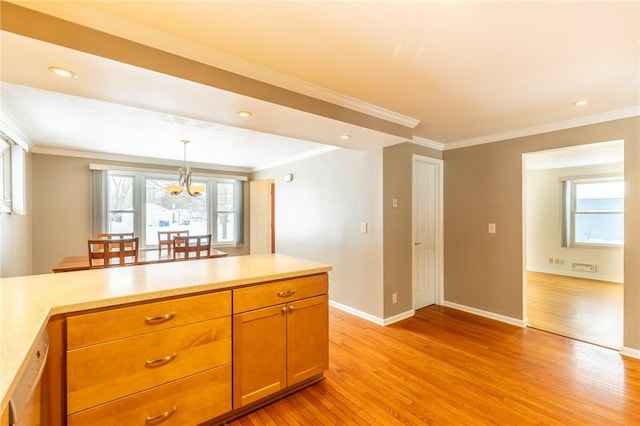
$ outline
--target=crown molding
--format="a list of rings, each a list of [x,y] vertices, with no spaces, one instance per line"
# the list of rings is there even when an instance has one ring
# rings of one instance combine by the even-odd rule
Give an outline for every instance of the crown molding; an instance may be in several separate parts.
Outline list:
[[[4,112],[0,111],[0,131],[6,135],[10,139],[15,143],[21,146],[25,151],[29,151],[33,147],[33,143],[31,141],[13,122]]]
[[[174,160],[158,159],[146,157],[92,152],[72,150],[56,149],[33,146],[31,152],[37,154],[52,155],[70,157],[122,162],[146,164],[152,164],[158,166],[163,166],[178,167],[182,165],[182,161]],[[335,146],[325,145],[305,152],[300,154],[284,158],[279,161],[257,166],[253,168],[231,166],[215,164],[193,162],[189,161],[189,166],[193,169],[201,169],[250,174],[250,173],[268,169],[313,157],[342,148]]]
[[[82,151],[46,148],[33,146],[31,152],[38,154],[52,155],[70,157],[91,159],[132,163],[151,164],[158,166],[163,166],[178,167],[182,165],[183,161],[151,158],[150,157],[132,156],[117,154],[102,153]],[[188,162],[191,168],[249,174],[252,170],[250,168],[206,163]]]
[[[611,111],[578,118],[531,127],[469,139],[459,141],[445,144],[444,150],[456,149],[522,137],[562,130],[626,118],[640,116],[640,106]]]
[[[445,145],[446,144],[435,141],[417,136],[413,136],[412,141],[414,143],[423,146],[441,151],[445,150]]]
[[[35,5],[24,1],[15,1],[18,5],[90,28],[167,52],[249,78],[324,101],[384,120],[406,127],[414,128],[421,122],[419,120],[311,83],[224,53],[195,42],[182,38],[141,23],[93,8],[89,2],[39,2]]]

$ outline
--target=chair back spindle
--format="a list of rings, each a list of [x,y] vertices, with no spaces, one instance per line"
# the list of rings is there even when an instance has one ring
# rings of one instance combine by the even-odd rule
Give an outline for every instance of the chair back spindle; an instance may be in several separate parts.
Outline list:
[[[167,249],[167,254],[171,256],[174,243],[173,241],[174,237],[184,237],[189,236],[189,230],[183,230],[179,231],[158,231],[158,253],[161,257],[163,248]]]
[[[118,240],[123,239],[131,239],[135,237],[134,232],[128,232],[126,233],[96,233],[95,238],[96,239]],[[130,244],[126,247],[132,249],[133,248],[131,244],[129,243]],[[118,246],[117,244],[113,246],[112,246],[115,250]]]
[[[138,264],[138,237],[133,238],[109,239],[92,239],[88,240],[89,269],[103,268],[125,266],[134,265]]]
[[[188,236],[185,237],[181,236],[173,238],[173,260],[186,260],[208,258],[211,252],[211,234],[202,235]]]

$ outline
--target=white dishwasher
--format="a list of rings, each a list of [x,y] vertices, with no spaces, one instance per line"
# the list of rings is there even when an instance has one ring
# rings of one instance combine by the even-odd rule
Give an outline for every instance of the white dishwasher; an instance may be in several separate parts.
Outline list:
[[[9,401],[9,426],[38,426],[42,424],[42,409],[41,404],[42,394],[41,379],[46,363],[49,346],[46,330],[40,337],[37,342],[32,355],[28,361],[27,366],[18,383]]]

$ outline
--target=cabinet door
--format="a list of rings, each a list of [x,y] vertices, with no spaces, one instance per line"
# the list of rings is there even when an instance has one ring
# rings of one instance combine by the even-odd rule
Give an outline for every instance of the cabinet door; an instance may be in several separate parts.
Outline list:
[[[290,386],[322,373],[328,369],[328,295],[324,295],[288,303],[287,328],[287,352],[288,362],[287,385]]]
[[[238,408],[274,393],[286,387],[286,305],[282,304],[234,315],[233,322],[233,384],[233,408]]]

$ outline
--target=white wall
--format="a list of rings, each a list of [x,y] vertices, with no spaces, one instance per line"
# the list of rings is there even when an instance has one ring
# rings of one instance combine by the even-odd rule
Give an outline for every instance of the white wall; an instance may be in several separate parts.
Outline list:
[[[31,243],[31,217],[24,215],[14,215],[3,213],[0,216],[0,277],[9,277],[26,275],[30,275],[32,270]]]
[[[383,318],[383,287],[382,168],[383,150],[365,152],[341,149],[291,164],[255,173],[253,179],[275,179],[275,215],[276,253],[299,257],[331,264],[329,292],[331,300],[377,318]],[[368,233],[360,233],[360,222],[368,222]],[[284,182],[283,177],[290,173],[294,174],[292,182]]]
[[[595,165],[580,167],[540,170],[529,170],[526,174],[526,235],[527,241],[526,248],[527,270],[611,281],[623,282],[624,262],[624,249],[608,248],[587,248],[573,247],[565,248],[561,247],[561,189],[560,178],[570,176],[583,176],[595,174],[623,173],[624,167],[622,163],[613,164]],[[597,264],[597,273],[571,271],[571,262],[588,263]],[[549,258],[562,260],[564,264],[549,263]]]
[[[249,186],[250,190],[250,203],[249,207],[250,213],[250,254],[264,254],[271,253],[271,230],[272,226],[271,209],[271,180],[263,180],[259,181],[251,181]]]
[[[0,277],[10,277],[15,276],[30,275],[33,269],[32,258],[32,201],[31,203],[32,183],[31,173],[32,167],[32,155],[26,152],[25,159],[25,191],[26,215],[16,215],[4,213],[0,214]]]

